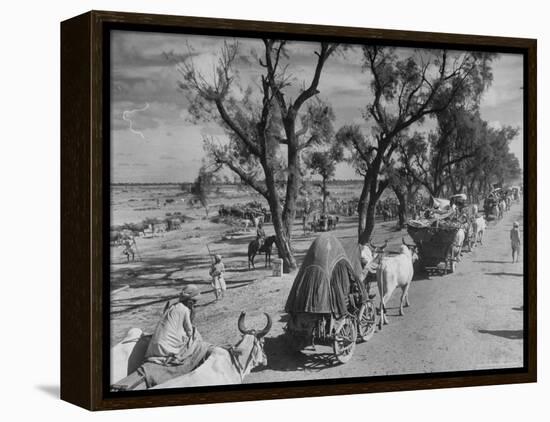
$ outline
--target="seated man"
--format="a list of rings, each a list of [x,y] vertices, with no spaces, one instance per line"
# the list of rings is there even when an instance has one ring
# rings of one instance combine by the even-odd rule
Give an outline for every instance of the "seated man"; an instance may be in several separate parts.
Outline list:
[[[256,233],[257,240],[259,245],[258,248],[261,249],[265,241],[266,234],[265,233],[262,222],[259,222]]]
[[[194,305],[200,293],[196,285],[187,285],[181,292],[177,303],[171,305],[167,304],[160,320],[153,334],[145,354],[145,361],[136,371],[113,386],[113,390],[139,390],[149,388],[173,378],[186,374],[196,368],[206,357],[209,345],[203,342],[201,337],[193,323],[194,317]]]

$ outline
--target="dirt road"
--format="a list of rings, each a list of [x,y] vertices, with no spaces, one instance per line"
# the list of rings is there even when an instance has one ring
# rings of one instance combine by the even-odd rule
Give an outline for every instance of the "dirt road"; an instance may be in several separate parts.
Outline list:
[[[281,278],[270,277],[268,270],[263,269],[263,258],[258,259],[258,270],[246,270],[246,238],[215,244],[215,248],[226,251],[228,291],[224,301],[214,302],[205,277],[209,265],[207,259],[192,255],[183,257],[178,251],[162,260],[120,266],[114,277],[122,277],[120,283],[130,279],[131,288],[118,294],[113,307],[111,343],[118,342],[130,326],[138,326],[149,332],[154,328],[166,299],[176,294],[184,283],[200,283],[205,292],[199,301],[196,323],[204,338],[214,344],[234,343],[240,338],[236,325],[240,310],[248,311],[247,323],[251,326],[264,326],[263,312],[268,312],[274,319],[273,328],[264,343],[269,362],[268,367],[254,371],[244,382],[250,383],[415,373],[468,370],[522,366],[523,355],[523,262],[512,264],[508,232],[516,219],[523,228],[522,205],[516,203],[499,223],[490,222],[485,234],[483,245],[464,255],[454,275],[423,277],[414,280],[409,293],[411,307],[405,309],[405,317],[397,316],[400,292],[395,292],[388,306],[389,323],[368,342],[357,345],[352,360],[344,365],[333,365],[328,348],[319,347],[316,354],[291,354],[282,336],[285,322],[284,305],[295,275],[286,275]],[[390,237],[390,248],[396,248],[404,232],[393,230],[394,222],[378,224],[375,237],[379,241]],[[336,233],[343,243],[355,242],[355,220],[344,218]],[[295,243],[299,263],[314,235],[298,235]],[[124,277],[130,271],[131,277]]]

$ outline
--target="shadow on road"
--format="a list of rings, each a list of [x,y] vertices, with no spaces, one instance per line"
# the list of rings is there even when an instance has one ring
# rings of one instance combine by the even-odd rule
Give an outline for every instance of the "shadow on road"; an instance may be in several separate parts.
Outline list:
[[[519,311],[523,312],[524,311],[524,307],[522,306],[518,307],[514,307],[511,309],[515,311]]]
[[[506,261],[498,260],[500,261],[494,260],[476,260],[472,262],[478,263],[482,263],[497,264],[504,264],[511,263],[511,261]]]
[[[521,277],[525,274],[518,273],[500,272],[487,272],[486,275],[501,276],[514,276]]]
[[[179,297],[179,294],[173,294],[159,297],[149,296],[139,296],[117,302],[118,305],[123,306],[123,302],[126,302],[138,300],[147,300],[150,298],[155,298],[155,299],[145,302],[127,306],[121,309],[111,310],[111,315],[115,315],[124,313],[156,304],[167,301],[173,300]],[[254,282],[254,278],[249,280],[237,280],[229,282],[226,282],[228,290],[236,289],[244,287]],[[196,305],[198,307],[203,307],[216,302],[214,300],[209,302],[203,303]],[[202,295],[214,292],[213,288],[200,293]]]
[[[511,340],[522,340],[523,338],[523,330],[478,330],[479,333],[484,334],[490,334],[496,336],[505,338]]]
[[[301,352],[294,351],[289,344],[285,334],[275,337],[271,337],[265,338],[264,350],[266,354],[268,362],[267,368],[276,371],[294,371],[301,370],[320,371],[335,366],[337,363],[332,353],[319,353],[305,354]]]

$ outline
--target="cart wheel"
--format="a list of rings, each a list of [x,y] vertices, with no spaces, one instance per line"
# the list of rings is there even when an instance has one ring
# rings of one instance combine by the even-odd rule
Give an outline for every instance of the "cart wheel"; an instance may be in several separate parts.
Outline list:
[[[371,339],[375,331],[375,319],[376,312],[375,307],[372,301],[369,301],[362,305],[360,310],[358,314],[357,321],[358,340],[366,342]]]
[[[356,323],[348,317],[345,317],[345,319],[336,331],[334,337],[333,349],[335,356],[340,363],[346,363],[351,359],[355,347],[357,336],[357,330]]]

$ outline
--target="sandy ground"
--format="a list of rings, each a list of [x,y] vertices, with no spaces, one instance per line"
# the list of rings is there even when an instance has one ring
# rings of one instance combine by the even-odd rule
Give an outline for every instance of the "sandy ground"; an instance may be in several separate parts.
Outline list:
[[[270,270],[263,267],[263,256],[256,258],[256,270],[247,270],[246,253],[248,242],[253,239],[253,232],[243,233],[230,240],[220,241],[220,228],[206,221],[196,221],[193,236],[187,232],[169,232],[163,238],[139,239],[137,245],[141,261],[128,264],[121,262],[120,249],[113,249],[112,288],[129,287],[112,295],[111,344],[115,344],[122,339],[129,328],[137,326],[149,333],[154,329],[166,300],[174,298],[184,284],[197,283],[203,292],[198,302],[196,324],[204,339],[215,344],[236,343],[240,337],[237,327],[237,318],[242,310],[247,311],[247,325],[261,327],[265,322],[262,312],[268,312],[273,318],[273,328],[264,342],[269,366],[254,371],[245,381],[249,383],[414,373],[468,370],[522,366],[523,355],[523,262],[512,264],[508,232],[516,219],[523,226],[522,205],[515,204],[499,223],[489,223],[483,245],[464,255],[454,274],[443,276],[416,275],[409,293],[411,307],[405,309],[405,317],[397,316],[400,292],[395,292],[388,306],[389,323],[368,342],[357,345],[352,360],[344,365],[334,365],[328,347],[318,347],[317,353],[295,354],[290,352],[282,336],[286,316],[283,308],[295,274],[272,278]],[[215,302],[208,280],[209,258],[205,244],[208,240],[212,253],[222,253],[226,265],[228,290],[224,301]],[[396,250],[405,232],[394,230],[395,222],[377,223],[375,242],[391,239],[389,249]],[[356,218],[343,218],[334,234],[348,247],[356,241]],[[316,234],[303,235],[296,225],[294,243],[299,263]]]

